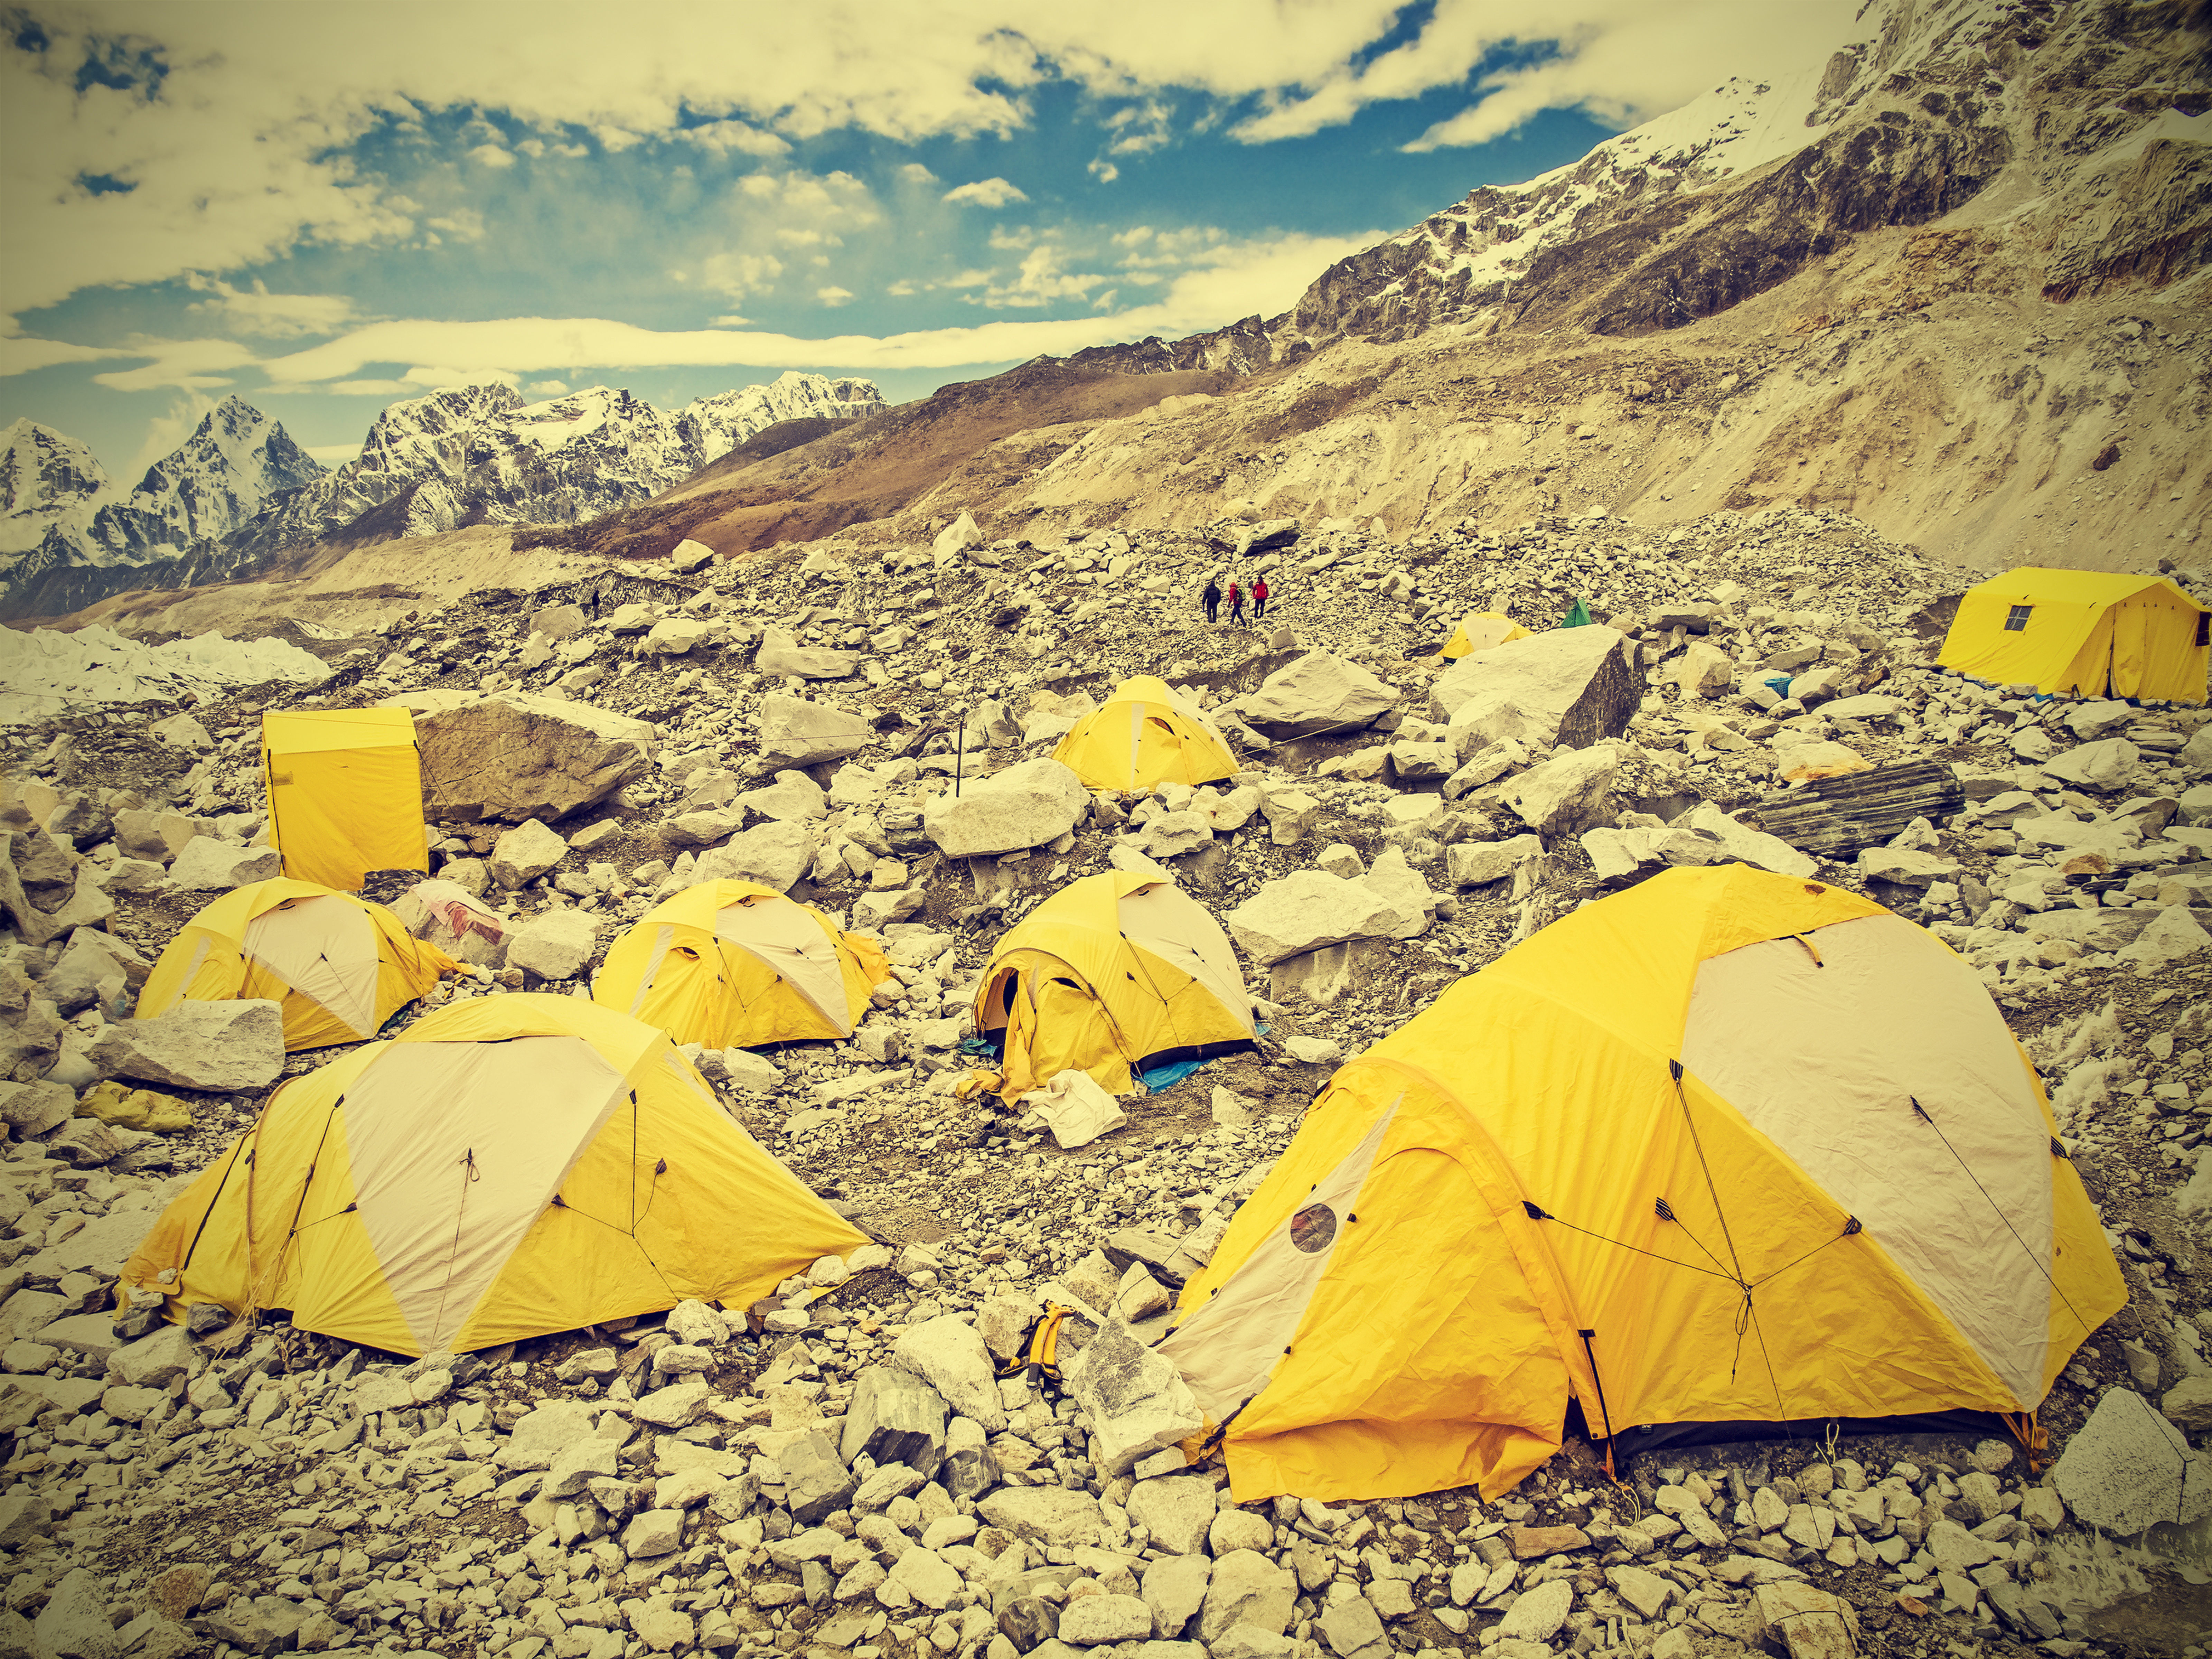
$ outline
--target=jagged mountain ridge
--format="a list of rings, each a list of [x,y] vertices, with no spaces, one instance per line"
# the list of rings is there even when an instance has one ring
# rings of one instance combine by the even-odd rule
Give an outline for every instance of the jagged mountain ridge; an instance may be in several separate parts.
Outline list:
[[[358,458],[327,471],[301,452],[278,424],[234,396],[210,413],[184,447],[154,466],[126,501],[99,501],[106,475],[88,489],[70,482],[99,471],[84,447],[40,427],[9,440],[9,475],[52,477],[44,495],[1,518],[23,555],[9,573],[8,609],[15,614],[50,614],[131,586],[193,585],[255,571],[284,552],[330,539],[429,535],[480,523],[559,524],[617,511],[668,489],[770,424],[793,418],[869,415],[885,406],[872,381],[789,373],[771,382],[700,398],[670,414],[619,388],[593,387],[533,404],[503,386],[449,389],[387,406],[373,424]]]

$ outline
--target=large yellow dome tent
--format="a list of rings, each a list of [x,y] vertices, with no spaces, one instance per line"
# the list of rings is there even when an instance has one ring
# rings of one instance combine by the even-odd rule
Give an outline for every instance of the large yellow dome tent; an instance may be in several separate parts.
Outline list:
[[[1531,636],[1531,630],[1514,622],[1510,617],[1499,612],[1471,612],[1465,615],[1440,653],[1448,659],[1455,659]]]
[[[404,708],[380,708],[270,711],[263,715],[261,757],[268,801],[270,842],[282,854],[283,876],[348,891],[359,891],[368,872],[384,868],[428,872],[428,840],[424,822],[420,763],[411,714]]]
[[[1964,593],[1938,658],[1944,667],[1997,684],[2027,684],[2045,693],[2201,702],[2206,699],[2208,655],[2212,653],[2212,615],[2172,581],[2160,576],[2021,567],[1981,582]]]
[[[431,990],[443,974],[461,971],[461,965],[433,945],[414,939],[387,908],[310,882],[277,878],[235,889],[207,905],[170,941],[149,975],[135,1009],[135,1018],[155,1018],[183,1001],[265,999],[280,1002],[286,1048],[294,1051],[373,1037],[394,1012]]]
[[[264,1309],[289,1310],[296,1328],[404,1354],[469,1351],[666,1309],[688,1297],[744,1307],[812,1261],[866,1241],[744,1133],[659,1030],[578,998],[516,993],[460,1002],[283,1086],[250,1129],[163,1212],[123,1272],[126,1286],[161,1290],[173,1319],[197,1304],[218,1304],[235,1317]]]
[[[1856,894],[1735,865],[1670,871],[1555,922],[1451,989],[1400,1030],[1338,1070],[1296,1138],[1182,1295],[1178,1325],[1162,1343],[1214,1424],[1238,1501],[1281,1494],[1364,1500],[1478,1484],[1486,1498],[1508,1491],[1559,1449],[1571,1398],[1595,1437],[1661,1425],[1850,1422],[1955,1412],[2033,1413],[2069,1356],[2126,1298],[2094,1208],[2057,1141],[2037,1078],[1972,970],[1932,935]]]
[[[1251,1003],[1227,937],[1215,918],[1171,882],[1115,869],[1076,880],[1049,897],[1000,939],[980,981],[973,1016],[978,1032],[1002,1035],[1003,1057],[998,1092],[1009,1101],[1070,1068],[1083,1071],[1111,1093],[1133,1088],[1132,1070],[1247,1047],[1256,1036]]]
[[[785,1042],[848,1038],[869,1006],[871,991],[890,975],[882,951],[866,936],[841,932],[816,910],[766,886],[732,878],[698,883],[650,910],[611,947],[592,983],[592,1000],[666,1030],[680,1043],[750,1048]]]
[[[1139,675],[1123,682],[1100,708],[1079,720],[1055,747],[1053,757],[1073,769],[1090,789],[1145,792],[1164,781],[1197,785],[1231,776],[1239,769],[1225,738],[1201,709],[1160,678]]]

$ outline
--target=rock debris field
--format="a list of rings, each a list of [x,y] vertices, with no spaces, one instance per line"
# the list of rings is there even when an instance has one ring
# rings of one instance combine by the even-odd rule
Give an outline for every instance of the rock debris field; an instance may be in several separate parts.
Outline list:
[[[825,542],[716,565],[697,547],[547,592],[484,590],[362,639],[306,639],[329,676],[173,702],[92,703],[8,727],[0,985],[1,1653],[88,1659],[295,1650],[567,1659],[659,1654],[1170,1659],[2055,1654],[2203,1654],[2212,1390],[2201,1250],[2212,1204],[2212,732],[2201,709],[2048,699],[1959,680],[1932,664],[1961,576],[1838,516],[1790,510],[1651,532],[1603,515],[1389,539],[1357,523],[1234,522],[1048,545],[986,541],[963,517],[929,544],[883,553]],[[2041,1412],[2048,1451],[1969,1435],[1830,1437],[1601,1456],[1577,1440],[1512,1493],[1237,1505],[1216,1474],[1144,1439],[1141,1349],[1336,1066],[1557,916],[1668,866],[1735,860],[1862,891],[1931,929],[1975,966],[2035,1061],[2129,1283],[2131,1304],[2068,1364]],[[488,921],[457,937],[404,872],[373,875],[367,892],[471,965],[417,1007],[530,988],[579,993],[620,930],[664,896],[715,876],[764,881],[882,940],[895,972],[850,1042],[688,1054],[732,1115],[878,1243],[817,1263],[763,1309],[677,1308],[486,1352],[405,1359],[210,1309],[175,1327],[116,1279],[151,1219],[255,1117],[272,1086],[346,1050],[283,1055],[271,1004],[195,1005],[148,1023],[126,1013],[160,949],[220,891],[273,875],[257,750],[261,712],[400,701],[416,713],[434,877],[478,897]],[[1066,880],[1113,866],[1164,872],[1225,921],[1267,1030],[1260,1047],[1124,1105],[1127,1126],[1064,1150],[1031,1112],[956,1097],[975,981],[999,934]],[[1049,755],[1072,723],[1132,672],[1159,673],[1209,709],[1241,757],[1234,778],[1136,796],[1088,793]],[[1208,575],[1265,572],[1277,597],[1253,627],[1205,626],[1196,599]],[[998,1374],[1047,1304],[1068,1307],[1062,1386]],[[1450,664],[1436,654],[1463,614],[1507,611],[1537,636]]]

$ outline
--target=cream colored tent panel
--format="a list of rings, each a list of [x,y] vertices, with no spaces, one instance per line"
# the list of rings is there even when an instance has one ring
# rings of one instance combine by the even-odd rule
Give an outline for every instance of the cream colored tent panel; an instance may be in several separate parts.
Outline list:
[[[380,963],[378,933],[368,912],[358,904],[347,904],[339,894],[299,899],[260,913],[247,924],[243,939],[244,952],[363,1037],[373,1036],[380,1024],[376,1002]]]
[[[1530,630],[1500,612],[1471,612],[1463,617],[1440,653],[1449,659],[1455,659],[1530,636]]]
[[[1077,722],[1055,747],[1054,757],[1075,770],[1088,788],[1145,792],[1164,781],[1197,785],[1231,776],[1238,768],[1227,742],[1212,720],[1192,702],[1156,676],[1138,676],[1123,682],[1101,708]]]

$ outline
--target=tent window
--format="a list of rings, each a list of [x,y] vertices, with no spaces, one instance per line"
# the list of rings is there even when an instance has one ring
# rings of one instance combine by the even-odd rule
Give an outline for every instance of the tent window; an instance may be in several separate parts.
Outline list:
[[[2197,648],[2204,648],[2212,645],[2212,611],[2200,611],[2196,620],[2194,644]]]
[[[2010,607],[2004,626],[2004,631],[2022,632],[2026,630],[2033,605],[2017,605]]]

